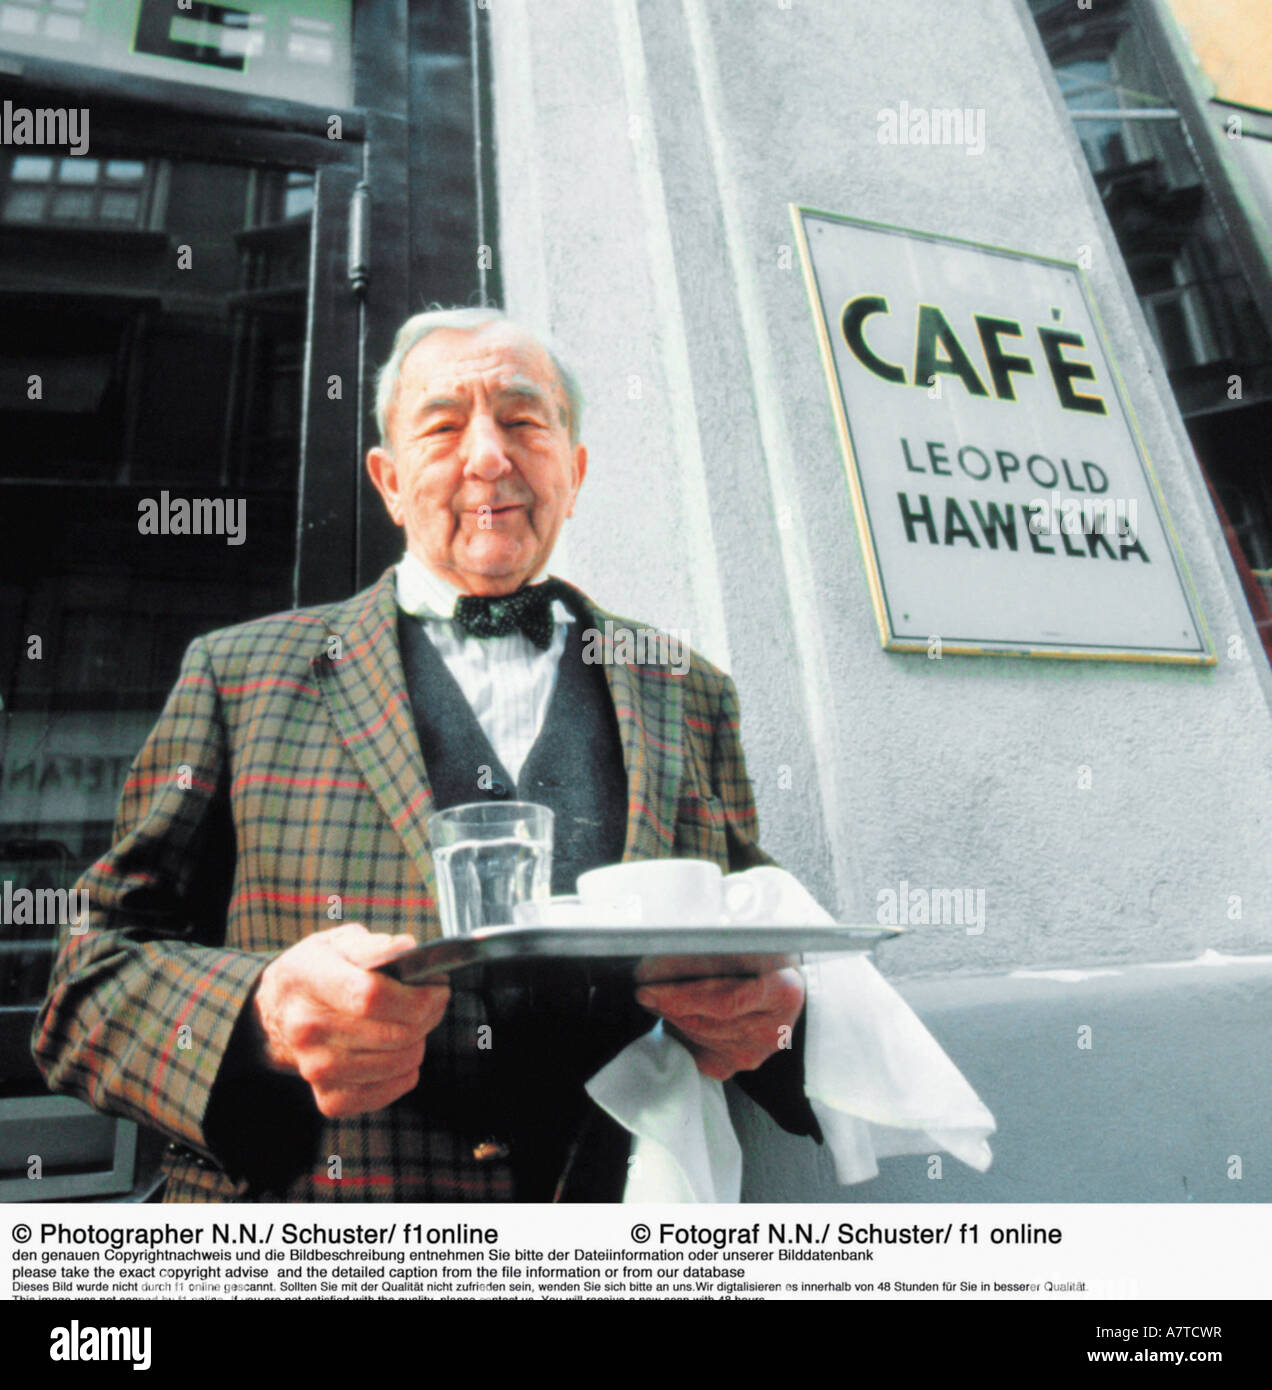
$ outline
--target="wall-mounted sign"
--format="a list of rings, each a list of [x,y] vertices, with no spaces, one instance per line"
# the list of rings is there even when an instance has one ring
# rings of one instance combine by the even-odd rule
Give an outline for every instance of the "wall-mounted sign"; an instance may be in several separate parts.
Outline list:
[[[1159,488],[1113,366],[1081,270],[1072,264],[791,206],[842,445],[873,599],[884,645],[891,650],[928,652],[937,638],[943,651],[1213,663],[1214,655]]]
[[[224,4],[203,0],[0,0],[0,50],[244,93],[334,107],[351,106],[351,0],[237,0]]]

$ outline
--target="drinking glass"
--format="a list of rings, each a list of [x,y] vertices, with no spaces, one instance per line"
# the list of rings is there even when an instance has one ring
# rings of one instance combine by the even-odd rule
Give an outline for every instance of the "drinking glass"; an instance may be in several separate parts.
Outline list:
[[[455,806],[430,816],[428,824],[439,895],[439,909],[443,936],[464,936],[482,927],[513,925],[516,903],[547,898],[550,893],[553,817],[550,807],[526,802],[479,802]]]

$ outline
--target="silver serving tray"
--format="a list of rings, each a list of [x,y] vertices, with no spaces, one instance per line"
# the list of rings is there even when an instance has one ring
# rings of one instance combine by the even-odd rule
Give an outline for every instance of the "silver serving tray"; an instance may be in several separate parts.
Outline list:
[[[433,940],[378,967],[378,971],[407,984],[419,984],[467,967],[517,960],[588,959],[616,967],[649,965],[640,972],[643,980],[719,975],[746,975],[791,962],[805,952],[828,953],[865,951],[902,933],[901,927],[835,925],[798,927],[784,926],[701,927],[677,926],[518,926],[485,928],[469,935]],[[668,957],[695,957],[687,971],[670,964],[665,971],[652,964]]]

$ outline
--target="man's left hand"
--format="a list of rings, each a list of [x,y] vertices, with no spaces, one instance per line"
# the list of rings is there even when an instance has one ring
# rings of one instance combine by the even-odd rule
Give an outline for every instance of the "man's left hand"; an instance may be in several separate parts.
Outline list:
[[[783,1045],[789,1047],[791,1035],[806,1001],[803,977],[797,969],[785,968],[746,977],[714,977],[640,985],[636,993],[637,1003],[662,1017],[674,1035],[688,1048],[703,1075],[724,1081],[739,1071],[756,1069]]]

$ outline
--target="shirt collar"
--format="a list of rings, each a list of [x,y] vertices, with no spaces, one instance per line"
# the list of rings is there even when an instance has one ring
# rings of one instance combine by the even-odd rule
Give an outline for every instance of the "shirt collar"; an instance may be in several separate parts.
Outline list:
[[[415,617],[448,620],[452,619],[458,599],[464,591],[429,570],[417,557],[407,552],[396,567],[396,595],[399,608]],[[556,622],[573,622],[574,616],[559,599],[553,602],[553,617]],[[547,576],[542,572],[530,582],[537,582]]]
[[[407,552],[396,568],[396,586],[398,606],[408,613],[418,617],[452,618],[457,601],[462,591],[431,571],[418,558]]]

